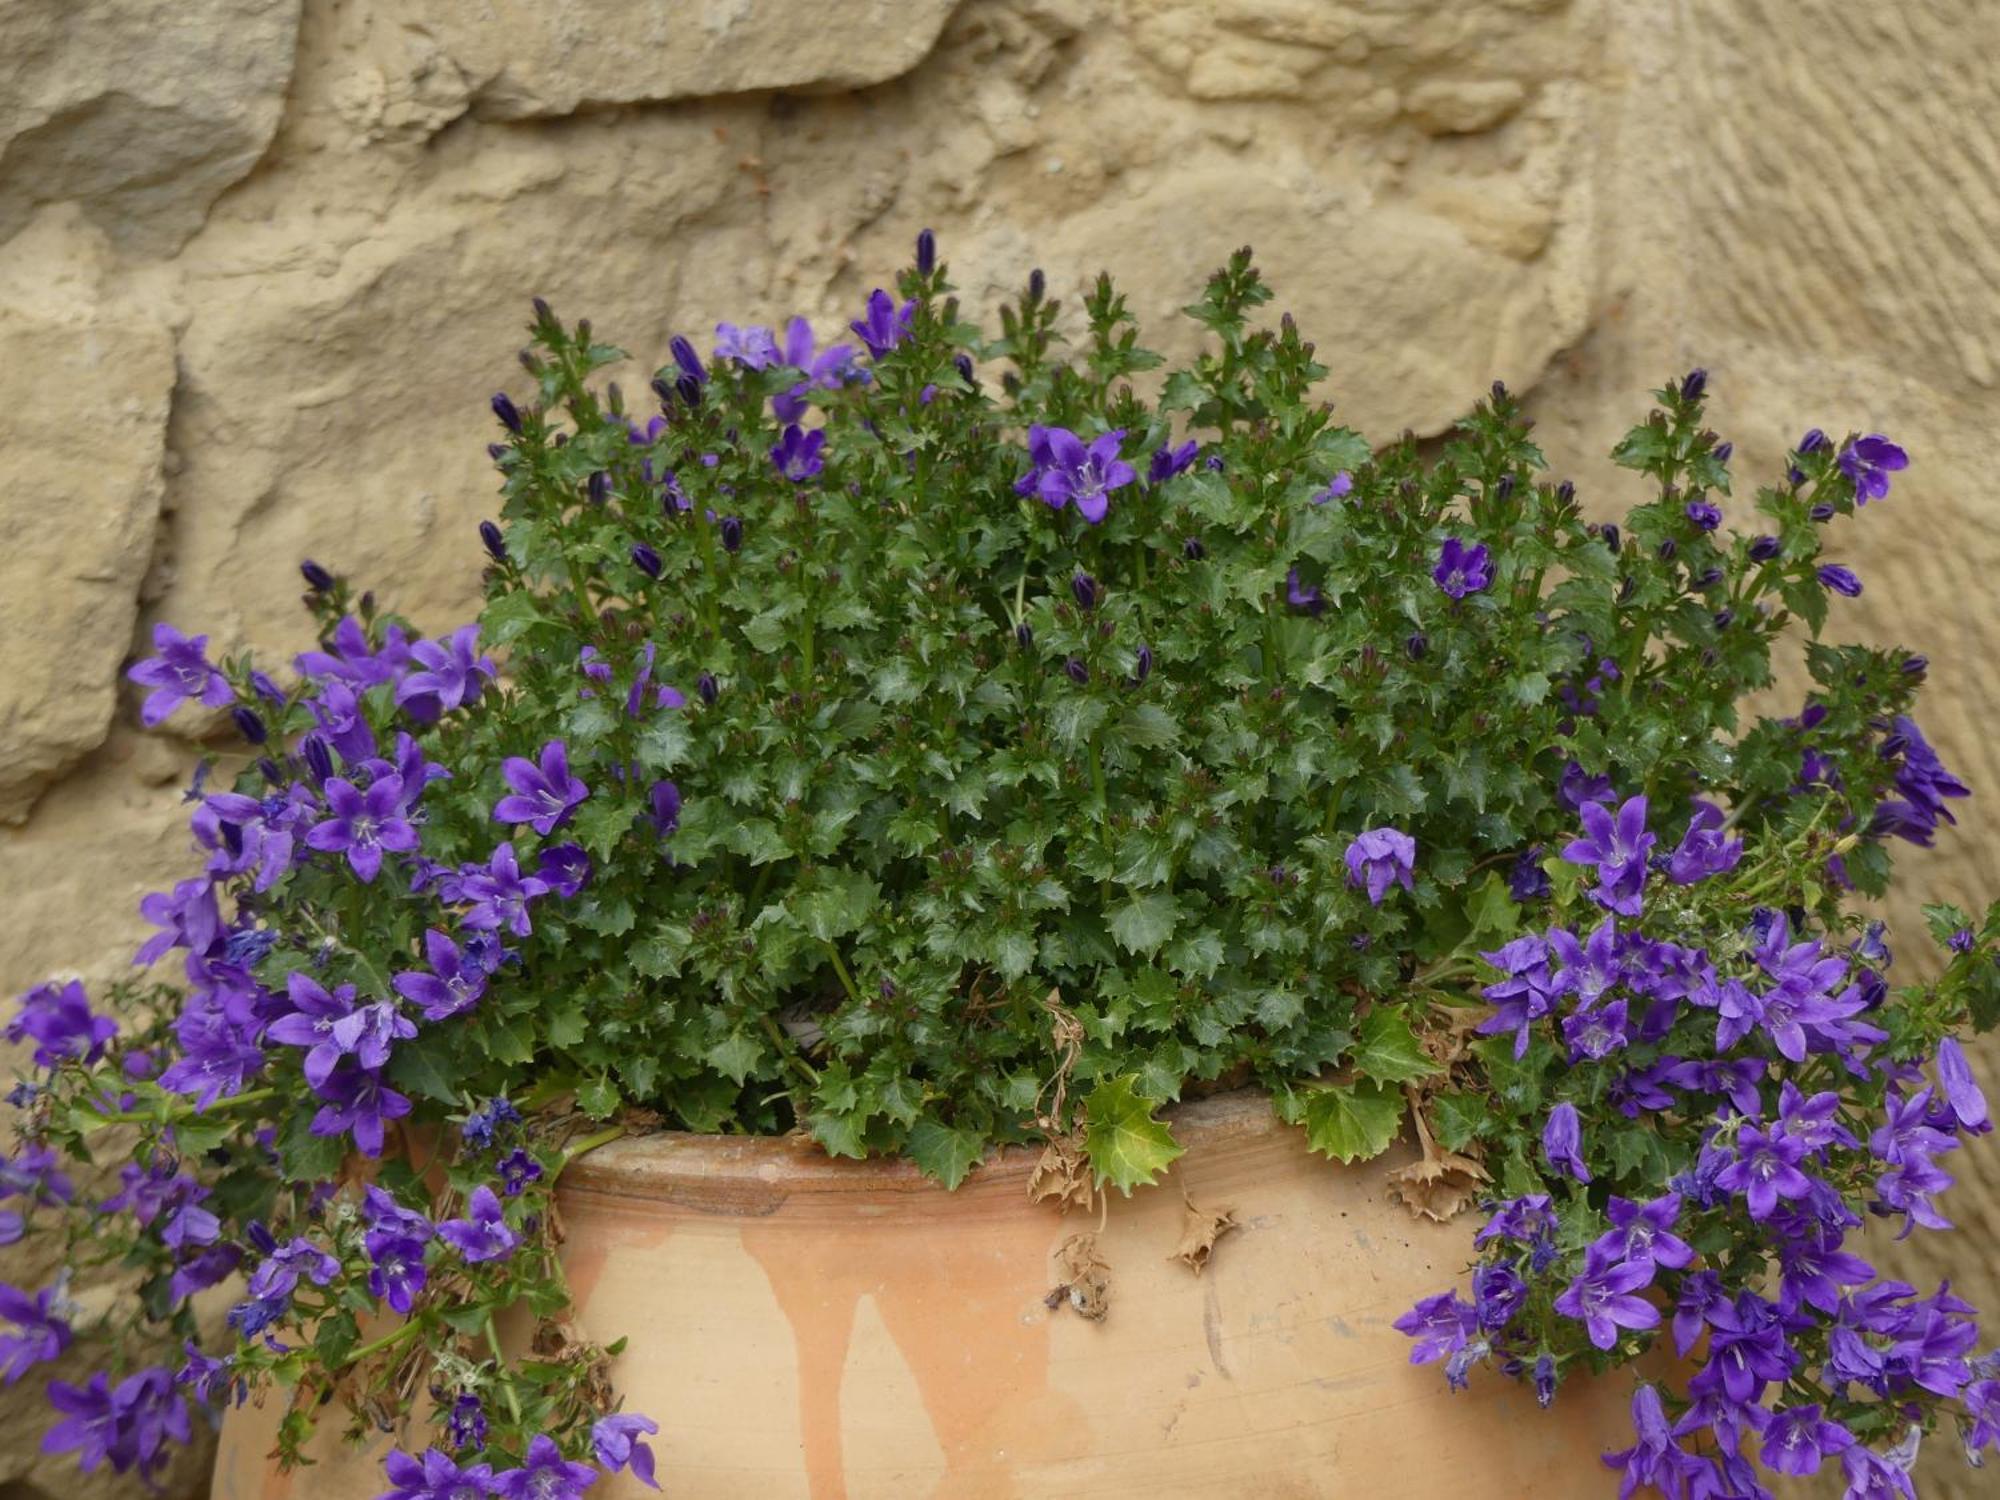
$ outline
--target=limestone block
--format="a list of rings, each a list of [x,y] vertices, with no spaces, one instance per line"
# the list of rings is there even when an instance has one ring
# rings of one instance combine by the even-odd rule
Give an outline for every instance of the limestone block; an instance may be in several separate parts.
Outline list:
[[[17,232],[40,203],[80,201],[120,245],[139,254],[169,254],[195,232],[214,199],[249,171],[270,143],[284,103],[297,35],[300,0],[13,0],[0,10],[0,242]]]

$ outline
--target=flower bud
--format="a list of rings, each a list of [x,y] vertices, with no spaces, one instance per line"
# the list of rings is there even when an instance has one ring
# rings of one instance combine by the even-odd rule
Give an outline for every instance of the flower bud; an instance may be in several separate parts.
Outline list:
[[[1089,670],[1086,664],[1079,658],[1072,656],[1066,660],[1064,670],[1073,682],[1080,686],[1086,685],[1089,680]]]
[[[607,502],[610,494],[610,477],[607,471],[598,470],[592,472],[587,482],[587,498],[591,504],[601,506]]]
[[[1748,550],[1748,555],[1753,562],[1767,562],[1777,557],[1783,548],[1779,537],[1768,535],[1762,535],[1752,540]]]
[[[1427,653],[1428,643],[1426,635],[1421,632],[1414,632],[1406,639],[1405,646],[1406,653],[1412,661],[1421,661]]]
[[[658,553],[645,543],[637,543],[631,548],[630,555],[633,564],[650,578],[658,578],[662,570],[662,562]]]
[[[1575,487],[1572,481],[1564,480],[1557,485],[1554,493],[1557,503],[1566,508],[1573,503],[1575,494]]]
[[[553,313],[550,305],[543,297],[535,296],[530,300],[538,324],[547,324],[553,321]]]
[[[1189,561],[1198,561],[1203,559],[1206,554],[1205,546],[1198,538],[1190,537],[1183,542],[1183,554]]]
[[[967,384],[976,388],[978,384],[972,359],[968,354],[960,353],[954,357],[954,365],[958,372]]]
[[[1133,680],[1133,686],[1143,684],[1149,676],[1153,666],[1153,653],[1148,645],[1142,643],[1136,648],[1135,659],[1135,672]]]
[[[935,270],[936,254],[936,240],[932,229],[924,228],[918,235],[916,241],[916,268],[919,274],[927,277]]]
[[[1700,400],[1705,392],[1707,373],[1705,369],[1696,368],[1683,379],[1680,388],[1680,396],[1683,401],[1692,402]]]
[[[1024,621],[1017,624],[1015,631],[1015,638],[1019,647],[1024,650],[1032,649],[1034,642],[1034,637],[1032,629],[1028,623]]]
[[[1618,526],[1609,522],[1601,526],[1600,535],[1607,549],[1615,554],[1620,550],[1621,542],[1621,536]]]
[[[1508,400],[1509,393],[1503,381],[1494,380],[1490,388],[1491,400],[1496,404],[1502,403]]]
[[[1733,443],[1726,441],[1716,445],[1711,454],[1717,463],[1726,464],[1733,455]]]
[[[653,378],[650,382],[650,387],[660,400],[663,408],[671,405],[675,395],[674,386],[663,374]]]
[[[1672,538],[1666,538],[1659,543],[1656,549],[1657,556],[1663,560],[1670,560],[1674,558],[1677,552],[1677,542]]]
[[[733,554],[739,551],[742,544],[743,534],[743,523],[737,516],[728,515],[721,518],[719,525],[722,544],[726,552]]]
[[[670,351],[675,362],[688,377],[699,383],[705,380],[706,372],[691,342],[684,336],[677,334],[670,339]]]
[[[523,423],[518,409],[508,396],[503,392],[494,395],[491,399],[491,407],[495,415],[504,427],[517,435],[522,432]]]
[[[711,672],[703,671],[697,678],[697,692],[704,704],[711,705],[715,704],[719,696],[719,686],[717,680]]]
[[[1831,519],[1835,513],[1835,508],[1831,503],[1821,502],[1813,505],[1809,510],[1809,518],[1816,523],[1823,523]]]
[[[318,734],[309,734],[300,741],[299,749],[308,770],[316,781],[325,781],[334,772],[330,753],[324,740]]]
[[[1796,451],[1802,455],[1810,454],[1821,450],[1829,446],[1829,441],[1822,430],[1815,428],[1805,433],[1801,439]]]
[[[503,536],[498,526],[490,520],[483,520],[479,526],[479,534],[484,547],[495,560],[503,563],[508,560],[508,553]]]
[[[1073,576],[1071,583],[1072,594],[1080,608],[1086,612],[1095,609],[1099,598],[1097,582],[1088,574],[1080,571]]]
[[[256,763],[257,770],[269,785],[275,786],[283,784],[287,778],[283,770],[273,758],[266,756],[259,759]]]
[[[1030,305],[1041,303],[1046,293],[1046,279],[1043,270],[1038,267],[1031,270],[1027,287],[1027,299]]]
[[[1511,473],[1502,476],[1494,487],[1493,496],[1496,502],[1504,503],[1510,499],[1515,489],[1515,478]]]
[[[1899,669],[1903,674],[1911,676],[1922,676],[1927,672],[1928,666],[1927,656],[1919,655],[1912,655],[1904,659],[1900,664]]]
[[[240,733],[247,742],[253,745],[263,745],[268,737],[268,732],[261,718],[251,709],[240,705],[232,710],[232,717]]]
[[[308,588],[317,594],[331,590],[335,584],[335,579],[326,569],[312,559],[304,559],[299,566],[299,570]]]

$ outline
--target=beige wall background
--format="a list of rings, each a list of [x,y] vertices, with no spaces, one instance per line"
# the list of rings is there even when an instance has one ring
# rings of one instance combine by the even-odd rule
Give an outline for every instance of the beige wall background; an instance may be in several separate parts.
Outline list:
[[[1926,649],[1935,665],[1925,725],[1978,795],[1935,855],[1912,854],[1903,917],[1921,900],[2000,895],[2000,713],[1990,683],[2000,632],[2000,509],[1989,489],[2000,396],[2000,4],[1973,0],[13,0],[0,9],[0,922],[0,984],[9,995],[55,971],[112,972],[140,935],[135,900],[186,870],[183,794],[203,725],[142,733],[122,669],[159,619],[282,662],[308,641],[294,564],[307,555],[371,584],[429,628],[460,622],[476,603],[475,525],[491,503],[486,395],[511,382],[531,293],[584,316],[651,370],[672,332],[804,313],[833,330],[934,225],[969,306],[987,311],[1038,263],[1070,300],[1100,267],[1115,271],[1161,347],[1187,347],[1174,310],[1245,240],[1322,352],[1347,419],[1379,438],[1439,431],[1496,377],[1530,394],[1551,460],[1606,512],[1636,498],[1600,457],[1667,374],[1703,363],[1747,493],[1807,426],[1891,432],[1914,456],[1894,495],[1834,540],[1868,590],[1834,611],[1839,629]],[[1913,1280],[1948,1274],[2000,1321],[2000,1151],[1959,1156],[1958,1235],[1913,1241],[1884,1257]],[[121,1492],[31,1454],[33,1382],[0,1397],[0,1496]],[[1945,1495],[1977,1494],[1946,1437],[1927,1459]],[[16,1260],[0,1273],[32,1287],[52,1268]]]

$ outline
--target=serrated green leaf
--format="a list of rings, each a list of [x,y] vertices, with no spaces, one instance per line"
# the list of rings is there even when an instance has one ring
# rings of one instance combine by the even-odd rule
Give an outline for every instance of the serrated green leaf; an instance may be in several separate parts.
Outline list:
[[[608,1118],[617,1111],[622,1101],[619,1089],[608,1077],[601,1076],[581,1084],[577,1091],[577,1106],[590,1118],[601,1120]]]
[[[389,1078],[401,1090],[444,1103],[454,1103],[458,1097],[452,1081],[455,1069],[448,1055],[451,1049],[444,1040],[433,1037],[423,1037],[398,1047],[389,1063]]]
[[[983,1151],[983,1135],[976,1130],[950,1127],[924,1117],[909,1128],[908,1150],[920,1169],[949,1189],[955,1189],[980,1159]]]
[[[1487,1100],[1476,1094],[1453,1092],[1433,1095],[1430,1102],[1432,1127],[1438,1143],[1450,1151],[1463,1151],[1474,1140],[1491,1128],[1491,1114]]]
[[[1405,1103],[1400,1091],[1373,1082],[1350,1085],[1331,1085],[1304,1092],[1303,1120],[1310,1149],[1345,1163],[1369,1159],[1385,1151],[1399,1130]]]
[[[1399,1008],[1378,1007],[1362,1022],[1354,1049],[1350,1056],[1355,1069],[1362,1077],[1386,1084],[1402,1083],[1437,1072],[1437,1065],[1423,1050],[1403,1011]]]
[[[1085,1150],[1101,1188],[1107,1181],[1128,1196],[1133,1186],[1150,1183],[1186,1149],[1175,1142],[1167,1125],[1151,1117],[1156,1104],[1136,1092],[1137,1074],[1127,1074],[1099,1081],[1086,1102]]]
[[[763,1057],[764,1049],[762,1043],[741,1033],[734,1033],[706,1050],[704,1058],[711,1066],[737,1084],[741,1084],[757,1066]]]
[[[1178,909],[1172,896],[1164,892],[1155,891],[1136,895],[1110,909],[1107,916],[1107,925],[1113,939],[1128,952],[1140,955],[1152,954],[1173,937],[1178,918]]]

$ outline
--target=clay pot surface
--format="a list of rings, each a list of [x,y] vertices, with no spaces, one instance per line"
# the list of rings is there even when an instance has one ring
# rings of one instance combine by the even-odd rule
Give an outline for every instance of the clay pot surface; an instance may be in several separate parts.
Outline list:
[[[1051,1291],[1064,1280],[1057,1253],[1072,1235],[1096,1231],[1097,1214],[1032,1204],[1026,1192],[1036,1153],[1013,1149],[991,1157],[954,1193],[925,1180],[910,1163],[831,1160],[807,1140],[666,1134],[617,1142],[577,1162],[563,1182],[567,1267],[589,1337],[631,1340],[613,1375],[628,1407],[659,1420],[660,1479],[670,1500],[1006,1500],[1010,1497],[1359,1497],[1364,1500],[1602,1497],[1616,1491],[1600,1452],[1629,1445],[1630,1377],[1569,1381],[1548,1413],[1518,1384],[1482,1366],[1466,1392],[1450,1394],[1437,1366],[1415,1367],[1393,1321],[1418,1298],[1463,1281],[1476,1212],[1444,1225],[1419,1220],[1386,1193],[1386,1173],[1417,1155],[1404,1141],[1377,1161],[1346,1169],[1308,1153],[1301,1133],[1274,1120],[1267,1097],[1238,1092],[1175,1110],[1174,1133],[1188,1149],[1160,1186],[1111,1199],[1097,1248],[1109,1278],[1106,1316],[1093,1322]],[[213,1500],[373,1500],[390,1437],[362,1451],[322,1438],[317,1465],[281,1477],[267,1462],[276,1404],[234,1412],[225,1423]],[[1191,1205],[1236,1219],[1199,1276],[1176,1257]],[[624,1475],[591,1491],[594,1500],[650,1494]]]

